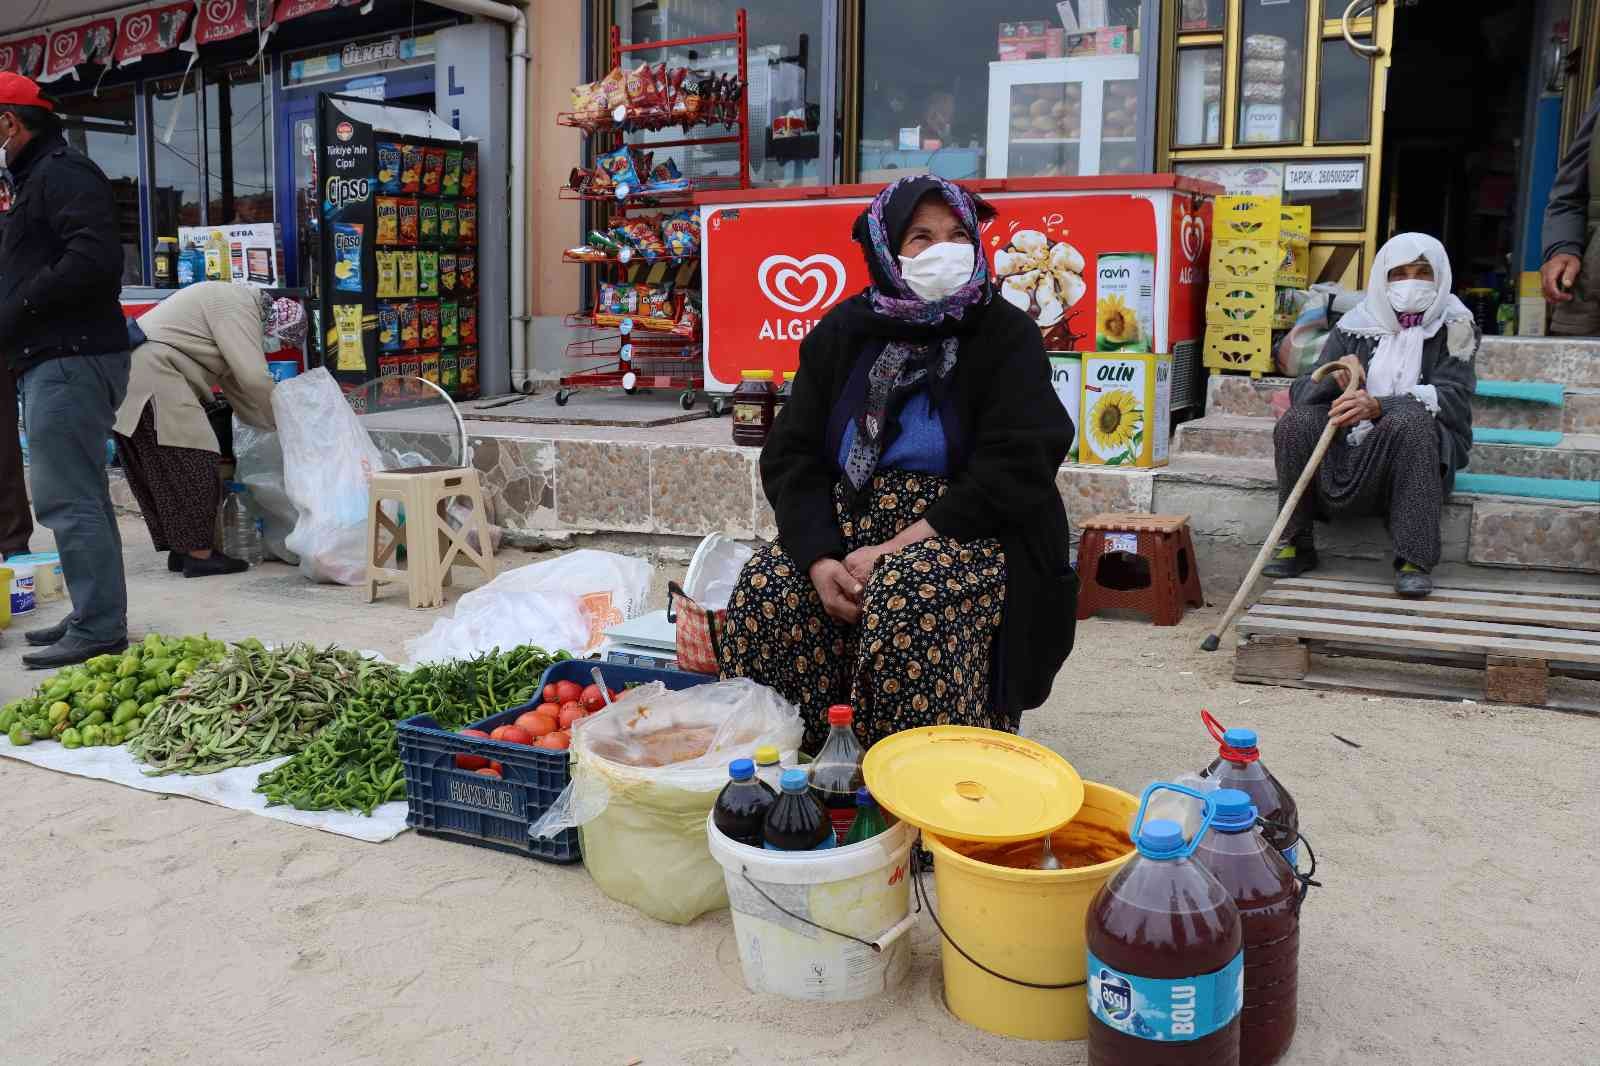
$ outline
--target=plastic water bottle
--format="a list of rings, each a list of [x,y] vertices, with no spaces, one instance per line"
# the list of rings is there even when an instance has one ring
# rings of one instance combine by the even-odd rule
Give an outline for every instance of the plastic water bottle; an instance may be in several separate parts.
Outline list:
[[[1214,800],[1197,795],[1206,810],[1199,835],[1187,841],[1177,822],[1144,819],[1152,792],[1176,787],[1158,783],[1147,788],[1132,831],[1138,854],[1098,891],[1086,915],[1087,966],[1089,1011],[1088,1060],[1091,1066],[1238,1066],[1244,958],[1240,912],[1220,882],[1192,854],[1214,818]]]
[[[770,787],[775,795],[781,793],[781,778],[784,768],[780,762],[780,752],[776,746],[764,745],[755,750],[756,776]]]
[[[1225,789],[1237,789],[1248,794],[1266,825],[1263,830],[1266,840],[1281,852],[1292,868],[1297,865],[1299,833],[1297,805],[1288,791],[1260,760],[1257,735],[1253,730],[1242,728],[1224,728],[1208,712],[1202,711],[1202,718],[1219,745],[1219,756],[1199,774],[1209,786]]]
[[[236,482],[227,482],[227,498],[223,506],[223,551],[228,556],[245,561],[252,566],[258,566],[263,560],[261,526],[250,505],[246,487]]]
[[[1200,841],[1194,857],[1220,882],[1240,911],[1244,960],[1244,980],[1240,1056],[1240,1066],[1272,1066],[1286,1053],[1296,1029],[1299,883],[1283,855],[1269,844],[1257,827],[1257,811],[1249,795],[1236,789],[1222,789],[1212,793],[1215,811],[1210,834]]]

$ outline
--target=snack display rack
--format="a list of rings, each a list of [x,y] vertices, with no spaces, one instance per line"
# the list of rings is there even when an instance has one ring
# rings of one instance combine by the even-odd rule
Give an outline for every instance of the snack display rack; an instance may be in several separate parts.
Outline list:
[[[595,170],[576,170],[560,197],[594,202],[605,223],[590,236],[602,240],[619,229],[660,226],[664,232],[687,216],[698,227],[697,212],[682,216],[658,213],[690,206],[695,191],[749,187],[748,39],[746,10],[739,8],[733,32],[624,44],[618,25],[610,27],[608,79],[638,80],[641,68],[622,69],[628,55],[729,43],[737,52],[737,80],[707,79],[703,84],[721,89],[721,94],[684,83],[694,72],[675,68],[667,79],[649,76],[666,66],[643,68],[654,102],[640,107],[629,83],[629,100],[606,111],[595,107],[558,114],[558,124],[581,130],[594,142]],[[593,267],[588,311],[566,315],[566,326],[605,333],[567,346],[567,363],[583,367],[562,376],[554,401],[563,407],[578,390],[602,389],[678,391],[680,407],[692,410],[704,388],[703,345],[698,309],[700,290],[698,235],[691,254],[672,254],[685,249],[652,243],[653,250],[630,247],[573,249],[562,255],[565,263]],[[611,174],[602,161],[626,151],[624,172],[637,161],[626,137],[632,132],[658,132],[674,125],[684,126],[684,137],[644,142],[636,147],[649,152],[727,144],[738,146],[738,175],[682,178],[671,159],[643,175],[630,171],[638,187]],[[672,314],[648,306],[652,297],[671,291]],[[681,100],[692,91],[695,111],[686,116]],[[593,85],[584,103],[594,100],[606,82]],[[721,413],[722,401],[713,400],[713,413]],[[690,136],[697,128],[708,135]]]

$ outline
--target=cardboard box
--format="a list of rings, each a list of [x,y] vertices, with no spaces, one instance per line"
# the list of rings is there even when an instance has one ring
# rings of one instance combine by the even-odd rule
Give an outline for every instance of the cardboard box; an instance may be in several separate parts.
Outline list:
[[[1171,416],[1172,360],[1170,353],[1084,353],[1080,461],[1089,464],[1147,467],[1162,466],[1168,463]]]
[[[1131,39],[1129,28],[1125,26],[1103,27],[1091,32],[1087,31],[1066,35],[1067,54],[1071,56],[1106,55],[1117,55],[1129,53]]]
[[[1048,25],[1046,20],[1003,21],[999,24],[998,53],[1000,61],[1014,61],[1049,58],[1049,39],[1047,35]]]

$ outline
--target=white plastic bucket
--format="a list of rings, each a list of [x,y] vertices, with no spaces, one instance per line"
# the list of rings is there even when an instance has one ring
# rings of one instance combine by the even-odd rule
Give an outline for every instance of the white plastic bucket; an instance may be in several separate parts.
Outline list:
[[[909,850],[915,838],[913,827],[903,821],[865,842],[821,852],[775,852],[751,847],[726,838],[708,816],[707,833],[711,854],[723,868],[741,963],[748,988],[814,1002],[862,1000],[897,986],[910,970],[911,946],[904,935],[911,927]]]
[[[36,606],[34,575],[34,568],[32,564],[13,561],[8,561],[6,565],[14,572],[9,584],[10,612],[13,617],[24,615],[33,611]]]
[[[7,565],[28,564],[32,566],[34,571],[34,587],[35,603],[41,604],[53,601],[64,597],[64,582],[58,553],[41,553],[11,556],[7,561]]]

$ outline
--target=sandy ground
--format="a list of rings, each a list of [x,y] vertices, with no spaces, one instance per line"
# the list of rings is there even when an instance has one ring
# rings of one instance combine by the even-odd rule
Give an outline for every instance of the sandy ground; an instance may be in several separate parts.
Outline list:
[[[856,1005],[812,1006],[749,994],[742,985],[728,911],[707,915],[687,927],[664,926],[602,896],[582,871],[411,834],[373,846],[176,798],[156,797],[0,759],[0,823],[8,851],[0,874],[0,1038],[6,1063],[413,1063],[466,1060],[599,1064],[1084,1062],[1083,1046],[998,1039],[961,1023],[943,1008],[936,936],[926,921],[915,931],[912,976],[894,993]],[[1594,847],[1600,720],[1554,712],[1248,687],[1229,681],[1231,658],[1195,650],[1213,608],[1168,631],[1129,621],[1088,621],[1050,703],[1030,716],[1029,733],[1063,752],[1086,777],[1135,791],[1153,778],[1200,766],[1210,755],[1198,708],[1261,731],[1265,759],[1295,793],[1326,884],[1307,905],[1302,932],[1299,1032],[1287,1064],[1582,1063],[1600,1059],[1592,1005],[1600,991],[1600,863]],[[309,586],[284,566],[198,583],[168,575],[139,525],[127,524],[134,632],[208,630],[214,637],[330,641],[391,653],[435,618],[389,602],[368,607],[359,590]],[[38,679],[19,670],[20,636],[13,628],[0,646],[0,699],[11,699]]]

